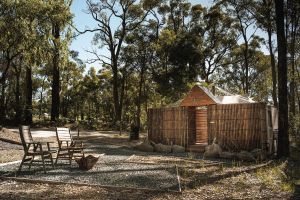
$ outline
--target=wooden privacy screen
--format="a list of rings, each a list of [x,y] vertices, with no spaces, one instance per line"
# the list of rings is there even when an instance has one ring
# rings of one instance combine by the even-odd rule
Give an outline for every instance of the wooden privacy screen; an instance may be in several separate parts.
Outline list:
[[[266,109],[266,105],[263,103],[252,103],[248,104],[224,104],[212,105],[208,106],[208,123],[209,143],[212,143],[215,136],[222,149],[229,150],[252,150],[255,148],[265,148],[267,140],[267,132]]]
[[[169,146],[171,143],[179,145],[186,147],[190,144],[195,142],[195,107],[176,107],[172,108],[148,109],[148,139],[156,143],[168,144]]]
[[[196,132],[196,137],[195,142],[198,143],[208,143],[208,134],[207,117],[207,107],[198,107],[195,112],[195,116]]]

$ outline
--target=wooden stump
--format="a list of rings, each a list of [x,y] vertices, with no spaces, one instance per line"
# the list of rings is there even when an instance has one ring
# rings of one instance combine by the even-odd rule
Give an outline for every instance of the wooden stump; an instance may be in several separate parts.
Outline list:
[[[83,156],[83,157],[79,159],[75,159],[75,160],[78,164],[79,165],[79,169],[84,170],[88,170],[92,169],[95,164],[96,164],[99,159],[99,157],[95,157],[91,155],[90,155],[86,157]]]

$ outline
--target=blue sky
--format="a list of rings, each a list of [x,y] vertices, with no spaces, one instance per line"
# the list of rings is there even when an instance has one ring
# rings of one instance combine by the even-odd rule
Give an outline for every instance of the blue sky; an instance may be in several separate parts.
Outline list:
[[[86,1],[84,0],[74,0],[72,5],[71,7],[71,11],[74,15],[73,22],[74,20],[74,24],[77,28],[77,29],[82,31],[87,28],[91,28],[91,29],[97,26],[97,22],[96,24],[95,21],[91,16],[91,15],[86,13],[87,8]],[[93,55],[85,51],[87,50],[91,51],[93,48],[97,48],[96,46],[92,45],[92,41],[94,33],[90,33],[88,32],[84,34],[79,36],[75,39],[73,41],[70,48],[72,50],[78,51],[79,53],[79,58],[83,60],[84,62],[88,60],[89,59],[93,58]],[[213,1],[214,0],[191,0],[189,1],[193,4],[202,4],[202,5],[207,7],[211,5]],[[94,66],[97,69],[101,68],[99,63],[94,63],[96,64],[87,64],[87,68],[88,70],[90,66]],[[108,51],[106,50],[101,50],[99,53],[108,55]],[[262,32],[258,33],[262,36],[264,36],[264,35]],[[266,52],[267,54],[267,52],[266,48],[262,50]]]

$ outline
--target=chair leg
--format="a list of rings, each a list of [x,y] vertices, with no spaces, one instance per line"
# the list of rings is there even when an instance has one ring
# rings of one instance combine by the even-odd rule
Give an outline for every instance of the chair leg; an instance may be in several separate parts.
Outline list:
[[[29,166],[29,171],[31,169],[32,163],[35,157],[35,155],[33,155],[30,161]]]
[[[41,156],[43,167],[44,173],[46,173],[45,163],[44,154],[42,152]]]
[[[50,158],[52,167],[54,170],[54,164],[52,154],[51,152],[49,156],[50,156]]]
[[[58,161],[60,150],[60,148],[57,153],[56,160],[55,159],[55,164],[56,166]]]
[[[69,161],[70,166],[71,165],[73,154],[68,148]]]
[[[17,174],[20,172],[23,164],[27,155],[26,153],[25,153],[22,159],[21,163],[17,172]]]

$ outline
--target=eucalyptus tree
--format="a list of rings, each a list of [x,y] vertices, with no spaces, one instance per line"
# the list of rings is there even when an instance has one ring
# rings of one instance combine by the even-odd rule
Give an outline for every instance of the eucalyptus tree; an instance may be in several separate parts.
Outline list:
[[[269,57],[259,50],[259,42],[252,41],[249,45],[249,57],[250,55],[249,63],[251,67],[249,69],[249,75],[248,79],[249,83],[252,87],[248,94],[250,96],[256,100],[268,102],[267,98],[270,94],[271,88],[270,79],[268,79],[270,66]],[[231,52],[224,62],[231,63],[219,69],[218,68],[216,73],[211,77],[216,80],[217,80],[217,84],[228,91],[238,94],[244,94],[245,88],[245,82],[243,74],[244,72],[240,62],[234,62],[243,59],[243,45],[237,45]]]
[[[161,97],[161,104],[173,102],[181,97],[182,93],[188,91],[188,83],[191,82],[190,75],[195,74],[191,67],[187,67],[187,58],[180,61],[179,57],[183,58],[189,54],[189,46],[183,51],[178,51],[185,43],[186,38],[189,45],[192,45],[193,38],[188,39],[187,33],[189,26],[191,3],[185,0],[168,0],[170,1],[165,1],[158,6],[157,13],[161,15],[161,20],[156,20],[157,28],[156,40],[153,42],[154,52],[151,64],[151,71],[154,82],[157,83],[157,87],[156,91]]]
[[[293,117],[296,115],[296,96],[298,96],[298,100],[300,99],[299,96],[297,79],[297,70],[299,74],[299,71],[296,63],[297,57],[296,49],[297,44],[297,40],[299,40],[300,36],[300,2],[295,0],[287,0],[286,3],[286,7],[285,28],[287,44],[288,60],[288,64],[290,69],[288,75],[289,73],[288,79],[289,77],[289,96],[290,112]]]
[[[14,2],[6,0],[0,2],[0,28],[1,32],[0,43],[0,65],[1,69],[0,74],[1,74],[0,79],[1,88],[0,105],[0,121],[3,122],[7,111],[6,104],[7,106],[6,99],[6,95],[5,95],[8,84],[8,80],[7,80],[9,72],[12,66],[14,59],[21,55],[21,54],[24,49],[21,44],[25,39],[25,35],[23,34],[24,28],[22,21],[18,19],[20,12],[20,7]]]
[[[120,84],[120,78],[119,74],[121,73],[120,68],[121,67],[119,61],[121,50],[124,44],[124,40],[128,32],[135,30],[142,22],[144,22],[150,11],[154,7],[158,1],[143,1],[139,2],[135,0],[102,0],[96,3],[92,0],[87,0],[88,11],[91,15],[98,25],[95,29],[87,30],[81,33],[88,32],[95,32],[94,41],[96,44],[100,44],[100,48],[105,46],[109,52],[109,56],[101,55],[97,55],[98,61],[110,67],[112,71],[113,78],[113,82],[112,84],[114,108],[115,121],[121,121],[122,110],[123,102],[122,96],[123,90],[122,84]]]
[[[1,46],[4,51],[2,51],[2,55],[5,55],[5,60],[4,58],[5,66],[2,72],[1,83],[2,89],[1,102],[4,102],[5,96],[4,96],[6,84],[6,76],[12,66],[14,67],[13,71],[16,76],[15,101],[15,122],[20,123],[22,112],[21,114],[20,95],[20,87],[21,71],[24,66],[27,62],[27,58],[34,52],[33,48],[35,45],[35,36],[32,30],[36,28],[35,25],[33,29],[33,21],[38,19],[39,7],[36,7],[35,3],[40,3],[36,0],[26,1],[2,1],[0,6],[1,12],[0,20],[1,22],[1,30],[4,30],[3,34],[1,34],[0,43]],[[3,107],[1,110],[1,118],[3,118],[3,114],[7,108]],[[29,75],[28,71],[26,74],[31,76],[31,72]],[[30,88],[31,84],[27,86]]]
[[[49,17],[49,23],[51,24],[52,42],[51,40],[52,46],[52,68],[53,66],[52,75],[52,92],[51,115],[51,121],[57,121],[59,117],[60,105],[60,73],[61,65],[63,65],[63,58],[68,58],[67,54],[66,54],[69,41],[71,36],[66,29],[72,18],[70,11],[70,7],[72,3],[72,0],[55,0],[47,2],[49,6],[50,10],[48,17]]]
[[[66,118],[74,118],[69,113],[72,107],[72,96],[73,92],[72,90],[77,88],[77,86],[82,83],[81,82],[83,78],[83,74],[85,67],[84,63],[80,64],[79,63],[72,61],[68,61],[68,62],[64,64],[63,68],[61,68],[61,75],[60,79],[61,85],[60,89],[61,101],[61,108],[60,108],[62,116]]]
[[[188,29],[189,14],[190,14],[191,3],[186,0],[167,0],[169,1],[165,1],[159,5],[158,9],[158,13],[160,13],[162,17],[162,22],[166,24],[166,28],[170,30],[174,30],[175,34],[181,33],[180,32]]]
[[[22,54],[23,58],[23,68],[25,68],[25,86],[26,84],[25,93],[25,108],[24,119],[25,123],[30,124],[32,123],[32,115],[33,107],[32,103],[33,97],[33,76],[32,78],[33,71],[38,65],[42,65],[47,60],[45,55],[47,55],[46,50],[48,40],[49,36],[46,31],[48,26],[47,21],[47,17],[48,9],[45,4],[45,3],[39,0],[32,0],[28,1],[23,1],[22,11],[23,15],[22,21],[26,24],[27,30],[26,34],[28,38],[23,43],[26,49]]]
[[[150,67],[152,63],[153,59],[154,49],[154,43],[157,39],[157,27],[155,21],[150,21],[150,23],[146,23],[142,24],[136,29],[130,32],[125,39],[127,45],[122,49],[121,60],[124,64],[124,65],[128,65],[129,71],[132,72],[130,76],[130,81],[137,80],[132,88],[132,95],[127,95],[127,97],[134,96],[133,106],[137,108],[133,110],[134,114],[134,123],[137,128],[140,129],[141,123],[142,104],[147,102],[146,96],[149,91],[145,91],[146,85],[150,83],[146,79],[151,79],[150,72]]]
[[[249,9],[250,13],[253,8],[253,14],[255,18],[257,23],[256,23],[258,27],[267,32],[267,44],[270,55],[271,68],[272,84],[272,97],[274,106],[276,107],[278,106],[277,93],[277,84],[276,63],[274,52],[276,48],[273,44],[272,36],[275,32],[275,10],[274,1],[272,0],[264,0],[260,1],[255,1],[251,9],[251,6]]]
[[[286,37],[285,33],[284,14],[284,1],[282,0],[275,1],[276,21],[277,38],[278,50],[278,90],[279,104],[278,108],[279,108],[278,131],[278,148],[277,153],[278,157],[289,157],[289,137],[288,130],[289,126],[288,121],[288,107],[287,90],[288,92],[287,85],[287,54]]]
[[[245,85],[243,93],[248,94],[251,88],[249,87],[251,87],[249,83],[249,70],[250,66],[249,61],[250,58],[249,53],[249,43],[250,43],[252,39],[256,38],[255,34],[258,28],[255,24],[255,19],[251,12],[249,12],[249,7],[250,9],[253,5],[254,1],[250,0],[238,1],[240,0],[227,0],[223,1],[218,1],[217,5],[218,4],[222,5],[225,10],[232,18],[236,19],[235,29],[237,30],[241,37],[244,45],[242,46],[243,56],[243,63],[241,66],[243,70],[242,76],[244,77],[244,81],[243,81]]]
[[[198,5],[193,6],[192,10],[191,29],[190,37],[194,37],[198,38],[199,43],[197,44],[197,48],[200,54],[201,59],[199,61],[198,65],[201,77],[205,82],[210,83],[209,76],[216,72],[216,70],[237,61],[230,61],[226,59],[231,51],[236,45],[237,36],[234,29],[233,30],[234,23],[233,19],[225,13],[222,10],[217,3],[208,9]]]

